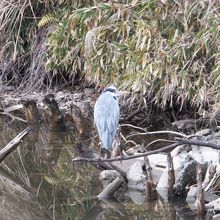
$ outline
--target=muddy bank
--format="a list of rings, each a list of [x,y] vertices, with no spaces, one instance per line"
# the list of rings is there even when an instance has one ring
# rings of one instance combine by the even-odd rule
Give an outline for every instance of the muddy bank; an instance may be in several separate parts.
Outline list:
[[[26,92],[21,92],[17,91],[12,87],[9,88],[0,93],[0,99],[2,108],[6,108],[14,105],[22,103],[23,100],[34,100],[40,110],[44,110],[44,105],[42,101],[47,94],[54,94],[56,100],[63,114],[67,114],[70,112],[72,104],[77,105],[86,117],[91,116],[91,112],[93,115],[93,110],[95,102],[97,98],[100,94],[104,88],[96,86],[91,86],[87,87],[83,86],[77,86],[73,88],[68,88],[44,90],[39,92],[34,92],[30,93]],[[176,104],[176,108],[172,108],[166,107],[162,108],[154,104],[152,100],[148,100],[148,104],[147,102],[146,105],[140,105],[140,100],[135,100],[131,99],[131,94],[127,93],[127,94],[120,97],[120,123],[130,123],[134,125],[146,128],[149,130],[166,130],[171,128],[174,121],[184,119],[191,118],[195,117],[195,113],[197,109],[189,109],[189,107],[185,107],[180,110],[178,104]]]

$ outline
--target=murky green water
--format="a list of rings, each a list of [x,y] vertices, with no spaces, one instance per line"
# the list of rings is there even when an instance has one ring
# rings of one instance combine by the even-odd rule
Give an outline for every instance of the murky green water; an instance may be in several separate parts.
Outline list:
[[[197,219],[185,203],[181,202],[171,203],[162,202],[158,200],[154,202],[149,202],[139,199],[138,194],[133,197],[127,192],[118,196],[117,200],[99,201],[95,198],[100,191],[101,193],[102,188],[98,178],[99,171],[91,165],[81,163],[73,166],[70,159],[74,157],[72,150],[74,143],[74,138],[70,132],[50,132],[44,126],[34,128],[32,133],[27,136],[24,142],[12,153],[8,156],[0,166],[0,220],[12,220],[16,219],[20,220],[29,219],[33,220],[64,219],[142,219],[168,219],[172,220],[177,219]],[[0,130],[0,135],[1,141],[0,148],[2,148],[20,132],[25,129],[25,125],[17,123],[7,124],[1,117]]]

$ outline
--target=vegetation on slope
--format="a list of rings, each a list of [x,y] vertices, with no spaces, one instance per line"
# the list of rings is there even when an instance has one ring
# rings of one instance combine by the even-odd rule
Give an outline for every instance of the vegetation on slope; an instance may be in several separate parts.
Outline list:
[[[182,105],[186,102],[200,107],[209,102],[219,101],[220,45],[220,4],[218,0],[210,1],[199,0],[187,1],[180,0],[176,1],[170,0],[128,0],[121,3],[110,1],[45,1],[31,1],[24,1],[23,5],[21,1],[10,0],[2,2],[0,8],[2,14],[0,24],[4,34],[0,38],[1,43],[4,50],[0,58],[17,61],[21,59],[26,66],[25,70],[15,72],[18,77],[24,77],[25,81],[29,80],[33,83],[40,82],[42,86],[46,77],[52,78],[57,74],[69,80],[82,78],[104,84],[114,83],[122,89],[131,90],[134,98],[139,97],[142,103],[150,99],[156,103],[163,106],[168,104],[172,106],[174,101]],[[15,7],[8,7],[11,3]],[[16,16],[12,9],[16,12]]]

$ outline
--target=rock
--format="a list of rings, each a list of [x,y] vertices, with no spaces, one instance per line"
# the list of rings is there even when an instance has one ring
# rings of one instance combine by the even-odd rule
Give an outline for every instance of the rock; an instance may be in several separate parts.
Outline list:
[[[190,157],[186,157],[186,162],[183,168],[178,174],[176,178],[176,180],[174,186],[174,190],[176,195],[181,197],[185,197],[187,192],[186,191],[186,186],[190,183],[194,182],[196,179],[196,161],[194,160]]]
[[[128,195],[134,203],[138,204],[139,205],[143,205],[144,201],[145,201],[145,197],[144,192],[142,192],[135,190],[128,190]]]
[[[127,178],[129,186],[130,185],[136,185],[140,186],[144,185],[146,180],[146,176],[144,175],[142,167],[143,165],[144,164],[140,161],[135,162],[133,165],[132,165],[127,173]]]
[[[215,220],[220,220],[220,214],[217,214],[213,216],[212,219]]]
[[[187,199],[186,197],[187,202],[191,202],[191,203],[196,201],[197,193],[197,186],[193,185],[195,186],[191,186],[189,192],[188,190]],[[220,197],[215,194],[210,192],[204,192],[204,198],[206,202],[210,202],[215,200],[219,198]]]
[[[211,202],[210,202],[204,206],[208,209],[214,209],[214,210],[219,212],[220,210],[220,198],[219,198],[215,200]]]
[[[115,170],[104,170],[106,171],[102,171],[99,175],[99,179],[101,182],[103,186],[103,188],[104,188],[112,182],[118,177],[122,177],[119,172],[118,172]]]
[[[196,201],[197,189],[197,187],[195,186],[191,186],[187,194],[187,196],[186,201],[190,203],[192,203]]]
[[[160,178],[162,173],[166,167],[166,155],[164,154],[153,154],[148,156],[149,161],[152,169],[152,174],[153,182],[156,183],[158,182]],[[129,160],[117,161],[113,162],[113,164],[121,169],[122,169],[127,175],[129,171],[131,166],[137,162],[141,163],[142,166],[144,166],[144,158],[142,157],[138,158]]]
[[[113,164],[114,165],[118,167],[123,170],[127,175],[129,171],[131,167],[131,166],[137,162],[141,162],[142,166],[144,165],[144,161],[142,158],[142,161],[139,157],[138,159],[134,159],[128,160],[118,161],[112,162]],[[141,169],[142,171],[142,168]]]
[[[213,165],[218,164],[219,164],[219,150],[214,149],[207,147],[192,145],[192,151],[194,159],[198,162],[202,164],[206,162],[212,162]],[[196,141],[201,141],[218,144],[219,142],[220,144],[220,132],[214,132],[214,131],[210,129],[207,129],[197,132],[195,135],[200,137],[196,137],[192,139]]]
[[[186,162],[186,158],[190,157],[190,153],[189,153],[181,146],[180,146],[176,148],[171,152],[171,156],[173,157],[173,162],[175,174],[175,176],[181,171],[184,166]],[[157,185],[157,189],[160,190],[165,190],[168,186],[168,172],[167,167],[166,168],[163,172]],[[167,163],[168,162],[164,163],[167,164]]]

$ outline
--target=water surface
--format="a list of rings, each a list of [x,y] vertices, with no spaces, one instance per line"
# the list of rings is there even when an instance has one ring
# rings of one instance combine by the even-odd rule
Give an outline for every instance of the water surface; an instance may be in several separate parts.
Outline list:
[[[173,203],[169,203],[159,199],[153,202],[149,202],[144,199],[143,193],[127,191],[119,193],[115,199],[111,199],[104,201],[98,201],[96,197],[102,189],[101,185],[98,179],[98,175],[100,171],[91,165],[83,163],[72,165],[71,159],[75,156],[72,149],[76,140],[70,131],[62,132],[49,131],[45,126],[41,125],[40,127],[34,127],[32,133],[28,135],[23,143],[12,153],[3,162],[0,167],[0,219],[7,220],[17,219],[21,220],[25,219],[38,220],[61,219],[65,220],[70,219],[153,219],[168,219],[172,220],[177,219],[198,219],[185,202],[181,201]],[[0,148],[2,148],[20,132],[25,129],[26,126],[20,122],[8,123],[1,117],[0,130],[0,135],[1,141]]]

